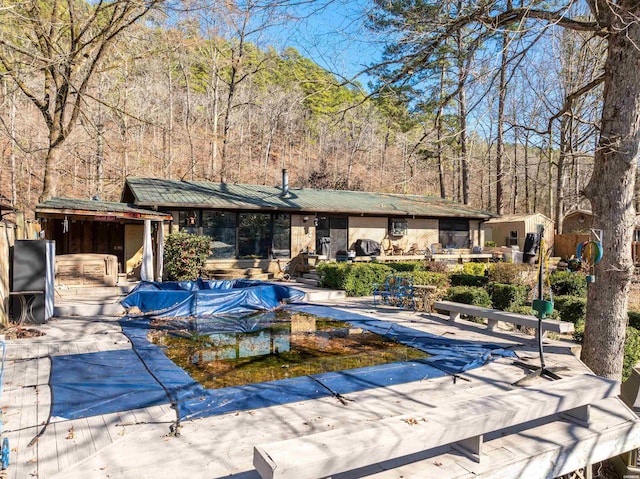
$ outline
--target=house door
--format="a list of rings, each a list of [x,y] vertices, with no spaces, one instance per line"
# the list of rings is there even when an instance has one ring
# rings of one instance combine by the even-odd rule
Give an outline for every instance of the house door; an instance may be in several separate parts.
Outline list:
[[[348,224],[346,217],[333,217],[323,216],[318,218],[318,224],[316,228],[316,253],[325,255],[329,258],[335,258],[338,251],[346,251],[348,248]]]

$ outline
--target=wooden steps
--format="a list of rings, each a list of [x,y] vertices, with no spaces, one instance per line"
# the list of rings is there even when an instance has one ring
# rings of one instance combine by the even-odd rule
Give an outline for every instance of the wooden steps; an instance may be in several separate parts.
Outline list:
[[[206,269],[205,274],[208,279],[222,280],[243,279],[268,280],[272,278],[272,275],[264,272],[261,268],[255,268],[239,268],[217,269]]]

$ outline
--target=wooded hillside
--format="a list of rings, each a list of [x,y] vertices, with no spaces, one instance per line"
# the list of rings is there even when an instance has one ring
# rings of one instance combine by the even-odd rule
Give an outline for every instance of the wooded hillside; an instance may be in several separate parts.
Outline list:
[[[252,42],[258,28],[247,20],[250,11],[218,11],[215,22],[200,11],[182,11],[177,22],[135,22],[109,45],[82,92],[78,118],[67,116],[74,125],[61,147],[54,165],[55,195],[118,201],[125,176],[141,176],[278,185],[282,168],[288,169],[292,186],[436,195],[463,201],[462,164],[470,171],[468,202],[473,206],[496,211],[496,103],[499,91],[493,86],[496,73],[489,64],[478,62],[478,77],[468,90],[469,111],[461,113],[454,97],[440,103],[433,90],[405,91],[388,89],[368,98],[362,85],[346,83],[291,48],[281,52]],[[536,134],[554,113],[547,104],[559,101],[579,80],[567,79],[581,57],[579,51],[567,56],[567,64],[549,67],[540,56],[537,75],[512,68],[504,116],[509,126],[503,136],[501,185],[508,200],[504,213],[537,211],[554,216],[554,198],[562,194],[566,209],[579,204],[580,192],[591,172],[591,146],[585,146],[584,126],[578,122],[553,126],[549,135]],[[8,74],[2,80],[0,192],[21,209],[32,209],[42,192],[50,131],[37,107]],[[46,68],[27,67],[23,56],[18,78],[34,91],[42,91],[48,78]],[[29,27],[2,11],[4,38],[15,39]],[[579,42],[558,36],[568,49],[580,50]],[[561,190],[557,173],[558,158],[564,161]],[[597,113],[597,106],[588,105],[586,121]],[[18,54],[11,57],[5,44],[3,57],[18,62]],[[71,99],[78,86],[71,84]]]

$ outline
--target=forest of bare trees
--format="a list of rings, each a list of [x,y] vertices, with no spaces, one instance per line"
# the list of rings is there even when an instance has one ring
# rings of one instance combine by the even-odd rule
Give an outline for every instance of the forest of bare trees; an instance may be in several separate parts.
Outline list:
[[[235,5],[199,0],[167,13],[155,8],[162,2],[106,2],[123,8],[116,35],[107,38],[89,19],[90,8],[78,1],[75,16],[38,7],[28,12],[39,23],[41,32],[15,8],[1,11],[3,27],[0,148],[0,193],[21,209],[31,210],[40,199],[59,196],[117,200],[127,175],[276,185],[283,167],[288,168],[294,186],[438,195],[496,212],[513,213],[540,211],[554,218],[582,204],[581,191],[590,175],[599,111],[598,92],[572,100],[575,91],[595,78],[601,68],[602,47],[577,34],[556,30],[529,52],[525,69],[521,57],[509,57],[509,45],[524,41],[522,33],[505,35],[502,58],[480,44],[466,45],[462,36],[443,52],[440,62],[412,75],[424,75],[426,87],[405,89],[348,83],[291,48],[280,50],[270,43],[270,29],[284,20],[277,4],[246,3]],[[48,25],[61,31],[44,46],[38,42]],[[86,24],[85,37],[66,35],[63,25],[74,23],[78,31]]]

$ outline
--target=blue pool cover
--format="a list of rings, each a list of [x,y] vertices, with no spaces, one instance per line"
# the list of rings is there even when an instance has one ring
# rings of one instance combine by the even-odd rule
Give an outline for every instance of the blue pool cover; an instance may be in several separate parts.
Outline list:
[[[194,316],[199,317],[215,315],[244,315],[258,311],[274,309],[283,303],[301,300],[305,296],[302,291],[278,284],[246,279],[207,281],[199,279],[197,281],[167,282],[142,282],[120,303],[127,309],[136,308],[136,313],[129,316],[143,316],[161,318]]]
[[[324,306],[292,304],[285,308],[350,322],[355,326],[392,338],[431,354],[430,358],[255,384],[211,390],[205,389],[165,356],[161,348],[148,341],[149,319],[125,317],[121,322],[123,330],[132,342],[133,349],[53,357],[51,380],[53,397],[52,416],[73,419],[163,404],[172,404],[181,420],[278,405],[292,402],[346,394],[357,391],[456,374],[482,365],[496,357],[514,357],[515,353],[496,344],[457,340],[416,330],[390,322],[371,318]]]

